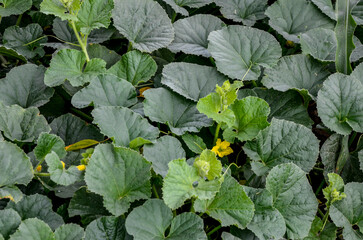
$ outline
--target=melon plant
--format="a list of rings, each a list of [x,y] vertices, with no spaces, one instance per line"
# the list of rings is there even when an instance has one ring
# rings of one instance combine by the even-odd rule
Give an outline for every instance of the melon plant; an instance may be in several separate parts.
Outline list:
[[[363,1],[356,0],[64,0],[0,0],[0,240],[159,240],[163,239],[178,240],[299,239],[308,240],[363,239],[363,23]]]

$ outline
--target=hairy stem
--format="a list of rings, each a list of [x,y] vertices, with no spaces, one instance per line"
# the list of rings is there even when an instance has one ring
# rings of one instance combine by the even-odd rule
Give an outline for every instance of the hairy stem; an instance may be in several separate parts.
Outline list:
[[[213,145],[215,145],[217,141],[219,135],[220,127],[221,129],[221,124],[220,122],[217,126],[217,129],[216,127],[214,138]]]
[[[85,36],[84,40],[82,40],[76,28],[74,21],[70,21],[72,28],[75,34],[80,46],[86,57],[87,62],[91,61],[90,60],[87,50],[87,36]]]

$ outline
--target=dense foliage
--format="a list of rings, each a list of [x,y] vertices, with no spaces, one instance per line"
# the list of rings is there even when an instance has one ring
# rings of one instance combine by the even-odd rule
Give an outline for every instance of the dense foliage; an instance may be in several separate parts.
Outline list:
[[[133,239],[137,240],[268,239],[329,239],[363,240],[363,63],[363,0],[178,0],[0,0],[0,240],[114,240]]]

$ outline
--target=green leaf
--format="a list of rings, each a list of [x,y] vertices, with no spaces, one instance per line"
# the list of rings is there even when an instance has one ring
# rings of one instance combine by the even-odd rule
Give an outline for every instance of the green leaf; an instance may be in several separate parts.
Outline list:
[[[334,240],[336,239],[336,235],[337,229],[336,227],[333,223],[329,222],[325,225],[324,230],[321,232],[320,232],[323,226],[323,222],[319,217],[315,217],[315,218],[313,222],[308,236],[303,239],[306,240]]]
[[[166,234],[164,233],[170,225],[173,218],[173,214],[171,210],[166,206],[162,200],[158,199],[151,199],[146,201],[143,205],[133,209],[126,219],[125,225],[128,232],[133,235],[135,240],[152,239],[163,239]]]
[[[49,67],[45,73],[44,81],[46,85],[53,87],[63,84],[65,80],[68,80],[74,87],[81,86],[89,82],[101,73],[104,73],[105,71],[106,62],[101,59],[92,59],[86,64],[86,58],[83,52],[73,49],[63,49],[58,52],[52,59]]]
[[[6,47],[0,44],[0,54],[1,54],[6,57],[9,57],[14,59],[21,60],[21,61],[26,63],[27,61],[27,59],[23,56],[18,53],[12,49]]]
[[[203,240],[207,238],[203,228],[203,220],[194,213],[183,213],[177,216],[173,219],[172,211],[166,206],[162,200],[156,199],[150,199],[141,206],[134,209],[128,216],[126,220],[126,228],[129,233],[134,236],[134,240],[153,239],[168,239],[172,240],[183,239]],[[167,235],[166,231],[171,224],[170,232]]]
[[[92,30],[102,28],[108,28],[111,22],[111,11],[113,8],[113,0],[84,0],[79,11],[77,15],[78,20],[76,25],[84,35],[89,35]]]
[[[268,121],[270,121],[274,118],[286,120],[294,122],[309,127],[313,124],[313,121],[311,120],[306,108],[304,106],[303,100],[298,92],[292,91],[282,92],[271,89],[257,88],[252,89],[243,89],[239,90],[238,94],[238,98],[242,99],[248,96],[255,96],[264,99],[269,105],[271,109],[270,113],[268,117]]]
[[[123,217],[117,217],[109,216],[107,217],[102,217],[96,220],[95,220],[88,225],[86,229],[85,240],[101,240],[99,239],[108,240],[132,240],[132,238],[126,231],[125,225],[125,221]]]
[[[2,236],[7,239],[8,239],[10,235],[14,233],[19,226],[21,222],[21,218],[17,212],[12,209],[6,209],[4,210],[0,210],[0,236]]]
[[[284,56],[279,62],[276,68],[266,70],[265,73],[266,76],[263,78],[262,82],[266,87],[285,92],[291,89],[298,90],[302,96],[306,95],[311,97],[315,99],[319,90],[321,87],[323,82],[330,74],[325,67],[321,64],[314,60],[310,57],[303,55]]]
[[[157,68],[157,64],[150,55],[141,52],[134,50],[136,51],[131,51],[123,55],[120,61],[113,65],[107,72],[115,75],[130,82],[131,84],[135,86],[142,82],[146,82],[152,78],[156,72]]]
[[[142,137],[138,137],[136,138],[131,141],[130,142],[129,147],[132,149],[137,150],[142,146],[146,144],[151,144],[152,142],[150,140],[144,139]]]
[[[232,176],[226,175],[224,180],[219,191],[213,199],[209,200],[201,200],[199,199],[195,201],[194,207],[197,212],[205,212],[216,220],[220,221],[222,226],[236,225],[240,228],[245,228],[252,219],[254,214],[254,204],[246,194],[243,188]]]
[[[20,54],[30,59],[38,55],[43,58],[45,52],[40,44],[47,42],[47,37],[41,38],[43,39],[37,40],[43,35],[43,31],[42,27],[38,24],[34,23],[35,24],[30,24],[23,28],[21,28],[18,26],[12,26],[8,28],[4,31],[3,40],[4,46],[13,49]]]
[[[200,99],[206,96],[215,90],[217,84],[221,86],[226,79],[226,77],[218,72],[216,69],[211,67],[188,63],[171,63],[164,66],[163,70],[162,75],[161,83],[169,87],[174,91],[188,99],[192,100],[197,102]]]
[[[281,48],[279,44],[272,35],[264,31],[253,28],[233,25],[211,33],[208,38],[209,41],[208,50],[215,60],[218,71],[232,78],[242,80],[254,80],[258,78],[261,73],[261,67],[269,68],[273,67],[281,56]]]
[[[204,178],[205,177],[210,181],[215,180],[213,179],[217,178],[221,177],[222,169],[222,163],[217,159],[216,154],[210,150],[206,149],[200,154],[200,156],[195,159],[193,166],[197,168],[198,170],[199,175]]]
[[[18,230],[12,235],[11,236],[9,240],[25,240],[23,239],[32,240],[54,240],[54,235],[50,227],[44,222],[40,220],[35,218],[30,218],[32,219],[27,219],[22,222],[21,223]]]
[[[39,111],[36,107],[31,107],[27,109],[23,109],[23,108],[17,105],[5,106],[0,102],[0,131],[3,131],[4,136],[12,141],[16,140],[22,142],[32,142],[43,132],[49,132],[50,128],[44,116],[40,115]]]
[[[363,74],[363,64],[359,64],[354,70],[350,76],[354,78],[355,78],[360,81],[363,86],[363,78],[361,78],[362,75],[360,74]]]
[[[293,163],[288,163],[286,164],[282,164],[277,166],[272,169],[266,179],[266,189],[272,194],[274,207],[279,211],[284,218],[286,223],[287,239],[297,239],[306,237],[308,235],[318,207],[318,202],[310,185],[306,177],[306,173]]]
[[[353,71],[350,63],[350,56],[355,47],[353,41],[354,32],[357,25],[356,24],[351,14],[352,10],[359,0],[337,0],[336,5],[336,11],[337,23],[335,29],[335,34],[337,41],[337,47],[335,61],[336,70],[344,74],[349,74]]]
[[[174,35],[174,30],[170,20],[165,11],[157,2],[148,0],[115,0],[114,3],[115,6],[112,12],[113,22],[118,31],[131,42],[133,47],[144,52],[152,52],[158,49],[168,46],[173,41]]]
[[[173,160],[178,159],[186,158],[186,154],[181,144],[177,138],[170,136],[164,136],[158,139],[157,139],[155,143],[145,145],[143,149],[143,154],[146,160],[152,163],[152,167],[156,173],[162,175],[164,178],[168,171],[168,163]]]
[[[14,186],[9,186],[11,187],[4,187],[0,188],[0,199],[9,199],[14,202],[16,203],[20,201],[23,197],[24,196],[20,189],[18,187]]]
[[[32,0],[1,0],[2,6],[0,6],[0,16],[2,17],[6,17],[12,15],[19,15],[23,13],[32,7]]]
[[[5,186],[10,186],[16,184],[21,184],[26,185],[32,180],[33,176],[32,166],[28,157],[18,146],[9,142],[4,141],[0,141],[0,163],[2,167],[0,169],[0,187]]]
[[[347,196],[343,200],[333,203],[330,209],[330,216],[334,223],[338,227],[344,227],[343,234],[344,239],[349,239],[356,240],[363,239],[363,221],[362,223],[363,215],[362,207],[363,191],[363,183],[347,183],[344,188],[344,192]]]
[[[223,109],[222,100],[221,96],[217,93],[214,92],[210,94],[203,98],[198,101],[197,108],[199,112],[204,114],[218,123],[225,123],[229,126],[232,127],[235,122],[235,115],[231,109]],[[231,99],[230,103],[233,103],[235,97],[237,97],[235,93],[233,98],[229,98]]]
[[[94,118],[94,123],[98,125],[103,133],[108,136],[114,138],[116,145],[123,146],[129,146],[130,142],[136,138],[141,137],[148,140],[153,140],[157,138],[159,134],[159,130],[155,127],[150,124],[147,120],[128,108],[120,107],[99,107],[92,111],[92,114]]]
[[[260,164],[265,167],[267,171],[273,167],[283,163],[293,163],[300,167],[308,174],[314,166],[319,154],[319,141],[311,131],[311,130],[304,126],[284,120],[280,120],[273,118],[270,127],[267,128],[260,132],[255,140],[247,142],[243,148],[248,157],[252,159],[253,163]]]
[[[45,68],[41,66],[37,66],[32,64],[26,64],[21,66],[13,68],[6,76],[7,77],[1,80],[0,81],[1,86],[0,91],[0,100],[6,105],[11,105],[16,104],[24,108],[33,107],[38,107],[43,105],[48,102],[53,95],[54,90],[44,85],[44,76]]]
[[[236,117],[235,122],[232,127],[226,129],[223,133],[223,137],[229,142],[234,142],[235,138],[239,139],[240,141],[244,141],[251,140],[256,137],[260,130],[262,130],[268,126],[267,118],[270,112],[269,104],[262,99],[255,97],[247,97],[241,100],[236,100],[230,107]]]
[[[256,189],[249,187],[244,187],[247,194],[251,199],[254,203],[255,207],[255,213],[251,222],[246,227],[253,232],[258,238],[263,240],[268,239],[282,239],[286,231],[286,225],[285,221],[283,217],[279,211],[273,207],[273,201],[271,193],[265,189]]]
[[[176,53],[180,51],[187,54],[197,55],[205,57],[209,57],[212,55],[207,51],[208,43],[208,35],[213,31],[222,29],[225,25],[220,19],[211,15],[199,14],[193,16],[176,21],[173,25],[175,30],[175,39],[168,47],[172,52]]]
[[[65,145],[62,139],[59,137],[55,135],[46,133],[41,133],[37,141],[37,145],[34,150],[34,153],[37,159],[40,160],[44,159],[46,155],[52,152],[53,151],[60,157],[58,158],[63,158],[66,156]]]
[[[103,200],[101,196],[88,191],[86,187],[83,187],[78,190],[75,193],[70,201],[68,208],[68,213],[70,217],[78,216],[78,215],[82,217],[82,219],[86,219],[93,220],[99,217],[101,217],[105,215],[109,215],[109,212],[104,208],[103,204]]]
[[[63,165],[59,158],[59,156],[54,152],[50,152],[45,158],[45,160],[48,166],[48,171],[50,174],[50,179],[56,183],[62,185],[67,186],[72,184],[79,180],[81,180],[80,178],[82,174],[82,172],[78,170],[76,166],[72,166],[67,169],[63,167]]]
[[[98,58],[102,59],[107,63],[106,67],[107,69],[109,68],[118,62],[121,58],[120,54],[119,56],[115,51],[109,49],[102,45],[98,44],[91,44],[93,45],[88,45],[87,50],[90,58]],[[54,30],[54,24],[53,26],[53,32]]]
[[[150,89],[144,92],[145,99],[144,103],[144,107],[145,115],[149,117],[153,121],[161,123],[167,123],[171,131],[177,135],[182,135],[186,132],[199,132],[202,127],[212,126],[212,121],[202,114],[198,112],[197,108],[195,103],[180,96],[166,89],[162,88],[155,89]]]
[[[185,200],[194,197],[204,200],[213,198],[218,191],[221,184],[218,179],[211,181],[206,181],[201,177],[199,176],[197,168],[188,165],[184,158],[171,161],[168,165],[170,169],[165,177],[162,190],[163,190],[163,198],[166,205],[172,209],[176,209],[182,206]]]
[[[150,171],[151,164],[146,161],[140,154],[130,149],[115,147],[109,144],[103,144],[97,146],[90,160],[86,170],[85,179],[89,190],[103,196],[106,209],[110,211],[113,215],[118,216],[124,214],[130,208],[130,203],[137,200],[150,198],[151,194],[150,188],[151,188],[149,180],[151,176]]]
[[[288,0],[279,0],[275,2],[275,3],[268,7],[265,13],[270,19],[268,24],[286,39],[298,43],[299,41],[299,35],[308,31],[312,29],[321,27],[322,28],[333,29],[334,25],[333,21],[331,20],[322,13],[319,10],[314,4],[309,1],[303,0],[296,0],[292,1]]]
[[[317,100],[317,105],[319,116],[324,124],[330,129],[340,134],[345,135],[351,134],[352,130],[359,132],[363,132],[363,104],[356,104],[363,101],[363,86],[356,78],[337,73],[330,76],[324,83],[323,87],[319,92]]]
[[[173,9],[175,11],[185,16],[188,16],[189,14],[187,10],[183,7],[197,8],[202,7],[213,2],[213,0],[161,0],[163,1],[170,5]]]
[[[70,13],[69,14],[69,9],[68,9],[58,0],[43,0],[43,1],[40,5],[40,11],[46,14],[54,15],[62,19],[63,20],[77,21],[78,20],[76,16]],[[74,1],[72,1],[76,4],[78,3],[79,5],[80,1],[78,0]],[[74,4],[71,4],[71,8],[72,10],[72,5]]]
[[[78,92],[72,97],[72,105],[78,108],[83,108],[88,106],[92,103],[95,107],[106,106],[118,106],[129,107],[137,103],[136,90],[132,84],[122,79],[110,74],[104,74],[96,77],[92,81],[89,85]]]
[[[83,228],[78,225],[74,224],[68,224],[60,226],[54,233],[55,239],[56,240],[78,240],[83,239],[84,233],[84,232]]]
[[[18,212],[23,221],[30,218],[37,218],[45,222],[54,230],[63,224],[65,224],[61,216],[56,213],[52,210],[52,204],[50,199],[43,195],[36,194],[34,195],[24,196],[22,200],[17,203],[9,202],[6,209],[13,209]]]
[[[203,153],[202,152],[203,150],[207,148],[207,147],[202,138],[196,135],[188,134],[184,134],[182,137],[183,140],[190,150],[197,154]]]
[[[104,139],[103,135],[99,133],[99,130],[93,125],[89,124],[77,117],[68,113],[57,118],[53,120],[50,126],[52,130],[51,133],[57,135],[64,140],[66,146],[73,144],[85,139],[91,139],[99,141],[105,140]]]
[[[232,20],[236,22],[242,22],[244,25],[252,27],[256,22],[256,21],[266,18],[264,13],[267,7],[267,0],[257,0],[253,1],[247,0],[215,0],[216,5],[221,7],[221,12],[224,17]]]
[[[313,3],[325,14],[333,20],[336,20],[336,16],[334,8],[331,0],[312,0]]]
[[[323,62],[335,62],[335,55],[337,44],[335,34],[333,30],[321,28],[316,28],[308,31],[300,35],[300,41],[302,52],[310,55],[316,59]]]

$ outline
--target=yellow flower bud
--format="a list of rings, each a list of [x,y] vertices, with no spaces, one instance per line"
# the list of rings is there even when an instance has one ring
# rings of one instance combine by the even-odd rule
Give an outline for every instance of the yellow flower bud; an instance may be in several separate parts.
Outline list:
[[[77,168],[79,171],[84,171],[86,169],[86,165],[85,165],[81,164],[83,165],[78,165]]]
[[[61,162],[64,170],[65,166],[65,164],[62,160]]]
[[[41,164],[40,166],[39,164],[36,168],[37,173],[38,172],[41,172],[42,168]]]

